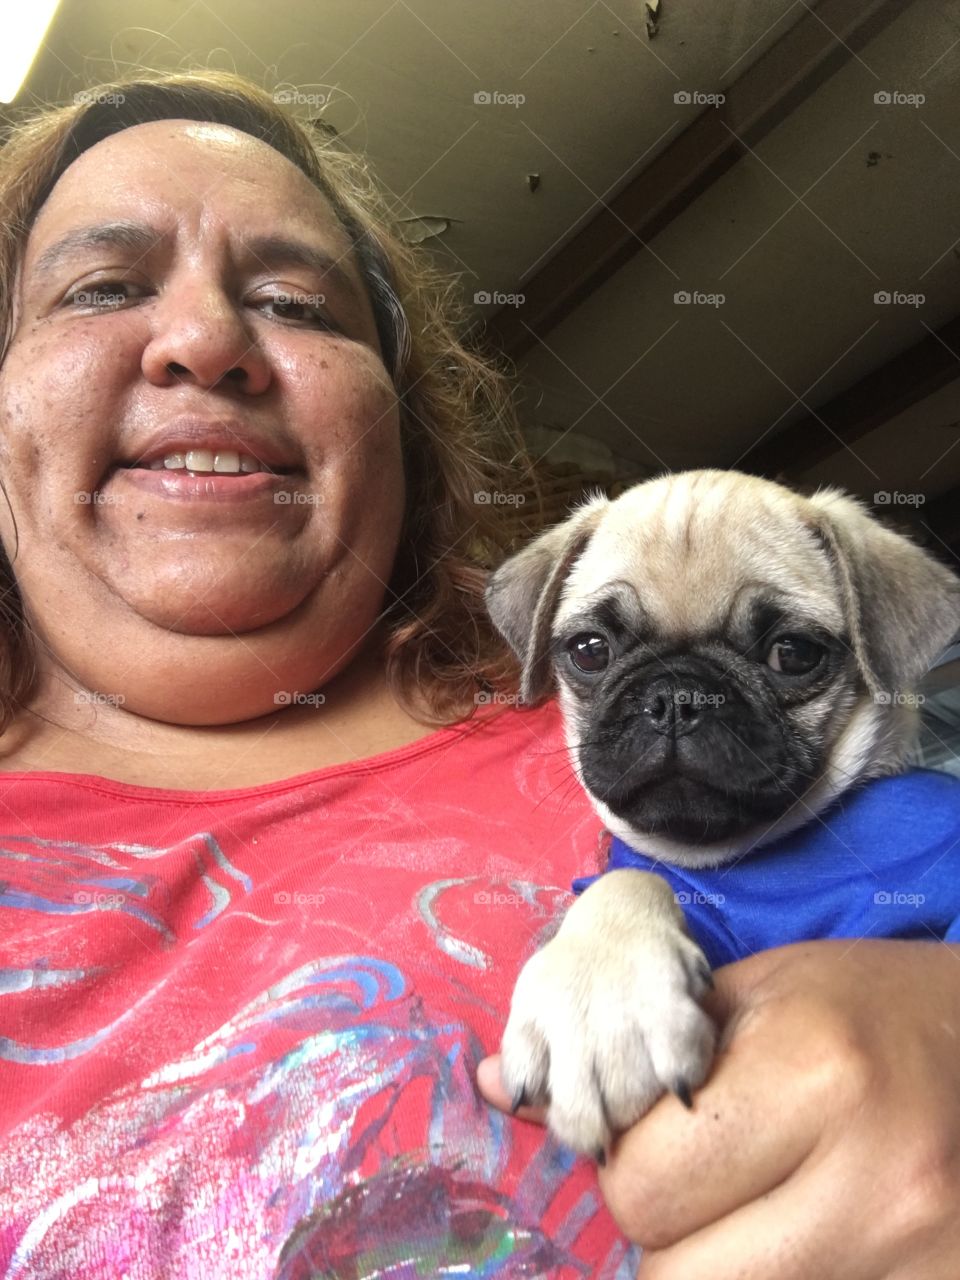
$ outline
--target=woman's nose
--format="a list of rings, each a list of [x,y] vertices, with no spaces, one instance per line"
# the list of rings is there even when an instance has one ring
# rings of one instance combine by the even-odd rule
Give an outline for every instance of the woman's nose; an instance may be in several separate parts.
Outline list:
[[[142,365],[144,376],[155,385],[172,385],[179,381],[209,389],[225,381],[248,394],[261,394],[271,383],[270,366],[255,336],[244,321],[243,315],[219,286],[193,282],[188,286],[170,287],[153,308],[154,331],[143,352]]]

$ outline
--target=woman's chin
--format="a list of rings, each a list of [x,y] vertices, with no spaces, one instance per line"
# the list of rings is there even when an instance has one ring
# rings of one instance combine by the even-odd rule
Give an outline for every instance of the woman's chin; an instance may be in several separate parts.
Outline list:
[[[239,588],[213,582],[208,589],[185,592],[174,585],[165,591],[152,584],[148,591],[136,589],[118,593],[125,604],[139,619],[153,626],[178,635],[205,637],[245,635],[289,621],[293,624],[309,593],[302,580],[298,583],[274,583],[265,591],[261,585],[250,582]]]

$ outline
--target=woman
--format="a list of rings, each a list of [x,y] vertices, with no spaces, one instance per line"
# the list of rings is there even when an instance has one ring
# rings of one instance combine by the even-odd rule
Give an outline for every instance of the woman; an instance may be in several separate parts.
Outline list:
[[[958,1072],[950,1032],[960,1018],[957,955],[899,944],[775,953],[723,974],[719,994],[735,1034],[693,1120],[668,1101],[624,1139],[600,1183],[625,1233],[607,1216],[592,1169],[477,1100],[475,1066],[497,1044],[517,969],[562,908],[570,879],[596,862],[597,823],[569,779],[553,709],[499,713],[509,671],[482,618],[482,566],[497,542],[474,492],[509,485],[497,463],[509,418],[498,378],[457,343],[442,293],[399,242],[358,165],[286,119],[268,96],[236,78],[208,73],[115,85],[19,128],[0,157],[5,236],[0,278],[8,339],[0,375],[7,625],[4,659],[2,946],[5,989],[0,1045],[0,1255],[10,1276],[635,1275],[639,1255],[624,1236],[651,1245],[641,1275],[953,1277]],[[883,1197],[908,1176],[896,1213]],[[494,1062],[483,1087],[499,1103]],[[902,975],[922,975],[922,1002]],[[854,1240],[854,1211],[870,1225]]]

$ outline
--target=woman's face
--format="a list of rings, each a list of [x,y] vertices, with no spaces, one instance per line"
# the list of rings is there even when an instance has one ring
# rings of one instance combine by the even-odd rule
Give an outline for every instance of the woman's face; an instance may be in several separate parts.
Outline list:
[[[14,336],[0,373],[0,469],[16,524],[4,509],[0,525],[43,656],[93,690],[122,696],[126,709],[179,723],[227,723],[273,711],[277,692],[308,692],[341,668],[376,619],[396,550],[404,503],[397,400],[381,356],[372,310],[345,234],[324,199],[296,167],[264,143],[222,126],[170,121],[134,126],[95,145],[65,170],[30,232],[19,284]]]

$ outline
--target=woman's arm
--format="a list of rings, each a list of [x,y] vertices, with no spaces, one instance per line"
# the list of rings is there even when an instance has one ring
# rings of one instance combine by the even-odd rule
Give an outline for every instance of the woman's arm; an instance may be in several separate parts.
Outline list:
[[[812,1280],[956,1280],[960,1273],[960,947],[945,943],[866,941],[805,943],[764,953],[718,971],[711,1009],[725,1030],[713,1073],[689,1112],[669,1096],[618,1141],[599,1175],[601,1190],[625,1234],[646,1248],[641,1280],[770,1280]],[[485,1096],[499,1106],[510,1106],[499,1089],[495,1059],[480,1075]]]

